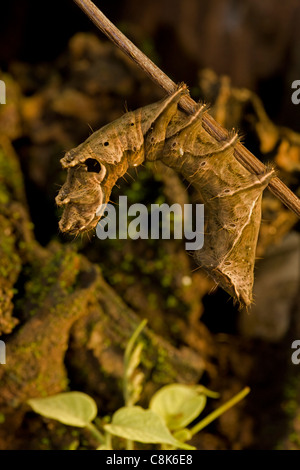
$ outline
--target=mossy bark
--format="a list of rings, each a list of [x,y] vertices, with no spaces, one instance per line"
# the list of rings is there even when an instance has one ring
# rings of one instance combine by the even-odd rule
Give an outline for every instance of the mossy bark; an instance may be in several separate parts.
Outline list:
[[[104,402],[107,410],[113,411],[122,404],[122,392],[121,381],[123,370],[123,354],[128,340],[140,321],[139,317],[131,310],[105,281],[98,266],[89,262],[84,256],[77,254],[71,246],[52,243],[46,248],[41,247],[34,238],[33,229],[27,209],[21,173],[16,156],[9,145],[1,145],[0,152],[1,184],[0,190],[1,206],[0,216],[1,226],[1,261],[0,278],[1,302],[0,306],[1,334],[6,343],[7,357],[6,364],[0,366],[0,412],[4,414],[6,420],[0,426],[0,448],[9,448],[13,445],[14,435],[28,409],[25,403],[29,398],[47,396],[74,387],[91,394],[98,402],[101,408]],[[205,364],[199,354],[188,348],[178,350],[146,327],[141,339],[145,344],[141,367],[149,384],[146,390],[148,395],[160,385],[174,381],[193,383],[198,382]]]

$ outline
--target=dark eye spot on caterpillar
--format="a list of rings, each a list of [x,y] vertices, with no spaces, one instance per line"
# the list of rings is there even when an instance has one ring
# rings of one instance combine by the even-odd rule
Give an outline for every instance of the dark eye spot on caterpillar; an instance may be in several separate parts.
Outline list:
[[[87,165],[87,171],[89,172],[100,173],[101,169],[101,165],[100,164],[96,159],[88,158],[85,162],[86,167]]]
[[[153,161],[158,159],[182,174],[184,178],[194,186],[205,209],[206,225],[203,249],[194,251],[194,257],[197,263],[242,306],[252,303],[253,274],[256,247],[261,217],[261,200],[263,191],[273,176],[273,169],[257,176],[251,173],[234,158],[234,148],[238,141],[238,136],[230,133],[227,140],[218,142],[202,128],[202,117],[206,107],[200,104],[193,115],[187,115],[177,107],[180,99],[187,91],[186,85],[181,85],[173,94],[158,102],[125,114],[120,118],[98,130],[76,148],[68,152],[61,161],[63,167],[68,171],[67,180],[56,198],[57,205],[65,207],[59,226],[62,232],[74,233],[83,232],[95,228],[101,217],[97,211],[100,205],[108,202],[112,189],[119,177],[125,174],[129,166],[137,166],[146,160]],[[95,164],[94,159],[99,163],[100,167]],[[227,226],[229,230],[219,229]]]

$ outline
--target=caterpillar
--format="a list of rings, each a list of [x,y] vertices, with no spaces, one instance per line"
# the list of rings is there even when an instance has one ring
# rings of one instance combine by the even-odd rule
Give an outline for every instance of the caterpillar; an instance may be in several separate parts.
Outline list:
[[[262,193],[274,174],[272,168],[261,175],[252,174],[234,158],[234,148],[239,139],[238,134],[233,134],[223,141],[217,141],[202,128],[202,116],[207,110],[205,105],[198,104],[193,115],[188,115],[179,109],[178,105],[181,97],[188,92],[184,83],[172,94],[158,102],[125,114],[114,122],[108,124],[92,134],[87,140],[74,149],[67,152],[61,160],[62,167],[67,169],[67,179],[56,198],[57,205],[65,207],[59,226],[61,231],[73,234],[88,231],[96,226],[101,217],[98,209],[108,202],[112,189],[119,177],[125,174],[129,167],[140,165],[142,162],[159,160],[179,173],[196,188],[205,207],[205,232],[203,248],[194,252],[195,261],[226,291],[237,301],[240,307],[251,305],[254,273],[255,254],[261,218],[261,203]]]

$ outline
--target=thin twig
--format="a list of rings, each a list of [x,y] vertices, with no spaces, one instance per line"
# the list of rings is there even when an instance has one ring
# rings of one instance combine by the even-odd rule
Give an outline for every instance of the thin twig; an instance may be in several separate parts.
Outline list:
[[[161,87],[169,94],[173,93],[176,89],[177,85],[163,72],[122,33],[117,27],[113,25],[97,7],[89,0],[73,0],[103,33],[127,55],[156,83]],[[278,177],[274,177],[270,182],[268,188],[279,200],[300,218],[300,200]],[[235,157],[240,163],[250,171],[256,174],[262,173],[266,171],[265,165],[240,143],[235,147]],[[220,125],[206,112],[203,117],[203,128],[218,140],[223,140],[228,135],[228,131]],[[183,110],[190,114],[194,113],[196,102],[189,96],[184,96],[180,101],[180,105]]]

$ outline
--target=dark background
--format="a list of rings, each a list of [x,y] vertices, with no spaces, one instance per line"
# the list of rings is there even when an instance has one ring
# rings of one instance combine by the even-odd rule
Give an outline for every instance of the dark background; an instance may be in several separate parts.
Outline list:
[[[300,35],[298,26],[300,22],[300,3],[296,0],[269,0],[262,2],[258,0],[246,0],[242,2],[234,0],[214,0],[210,1],[188,0],[147,0],[140,2],[133,0],[105,0],[97,3],[102,11],[146,52],[154,55],[166,73],[170,74],[175,81],[186,81],[191,87],[195,84],[198,69],[209,67],[219,74],[228,74],[236,86],[249,88],[257,92],[262,99],[269,114],[279,124],[283,124],[296,130],[300,129],[297,107],[291,104],[291,83],[300,77]],[[48,3],[37,0],[12,0],[1,5],[0,31],[0,66],[3,71],[8,70],[10,61],[17,60],[35,63],[54,60],[66,47],[69,39],[78,31],[96,31],[95,27],[71,0],[54,0]]]

